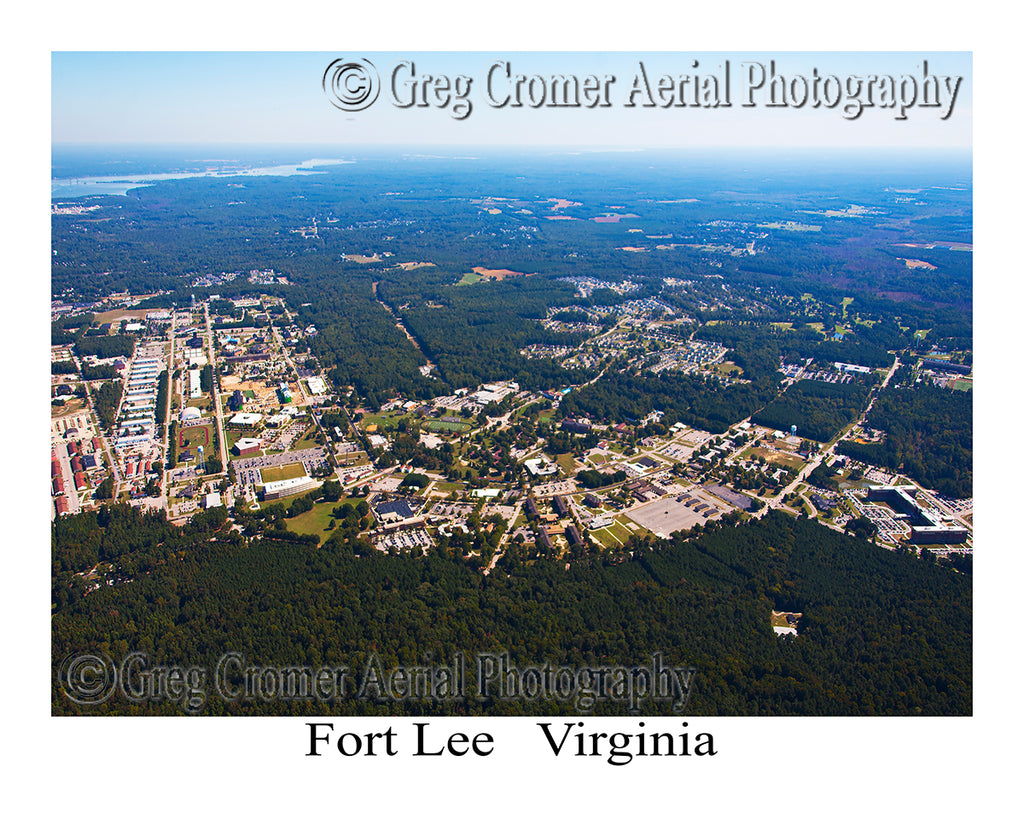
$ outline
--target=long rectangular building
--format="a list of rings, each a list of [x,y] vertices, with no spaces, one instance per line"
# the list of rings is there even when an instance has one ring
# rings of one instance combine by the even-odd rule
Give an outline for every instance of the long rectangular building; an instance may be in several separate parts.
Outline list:
[[[943,524],[937,516],[919,506],[913,496],[917,494],[917,487],[912,485],[873,487],[868,490],[867,496],[868,500],[883,501],[898,512],[906,516],[911,532],[910,543],[925,545],[939,544],[952,545],[966,543],[968,530],[961,526],[950,526]]]
[[[264,484],[264,500],[273,500],[301,493],[312,489],[319,485],[318,482],[308,476],[294,478],[268,482]]]

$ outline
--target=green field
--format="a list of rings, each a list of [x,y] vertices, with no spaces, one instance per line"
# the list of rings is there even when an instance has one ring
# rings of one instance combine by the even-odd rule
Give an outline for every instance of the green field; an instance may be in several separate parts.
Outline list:
[[[448,494],[454,491],[460,491],[466,488],[464,483],[458,482],[436,481],[433,487],[433,491],[441,492]]]
[[[725,376],[740,377],[744,375],[744,370],[732,361],[724,361],[718,363],[714,369],[720,374]]]
[[[433,432],[452,433],[460,433],[470,429],[472,425],[470,423],[446,416],[444,419],[434,419],[423,422],[421,426],[425,430]]]
[[[300,450],[312,448],[319,445],[317,439],[318,429],[315,424],[311,424],[303,434],[291,447],[292,450]]]
[[[208,447],[212,439],[212,425],[205,424],[195,426],[179,428],[178,443],[180,449],[202,445],[201,446]]]
[[[261,476],[264,482],[284,480],[292,478],[303,477],[307,475],[305,468],[302,463],[292,463],[274,467],[268,467],[261,470]]]
[[[314,504],[312,509],[286,521],[287,528],[291,531],[301,535],[314,534],[320,537],[321,542],[325,541],[329,535],[328,526],[332,517],[332,510],[340,504],[320,501]],[[345,500],[339,503],[345,505],[353,505],[359,501]]]
[[[384,412],[386,413],[365,414],[359,423],[359,427],[365,431],[372,425],[377,425],[379,432],[397,429],[398,423],[401,418],[406,418],[411,417],[407,414],[403,413]]]
[[[575,467],[575,461],[571,453],[563,453],[556,456],[556,462],[562,471],[564,475],[569,476],[573,474]]]
[[[753,447],[750,451],[743,456],[752,459],[759,457],[764,457],[767,462],[772,463],[792,469],[799,470],[805,465],[804,461],[795,455],[788,455],[780,452],[776,452],[758,447]]]
[[[616,518],[610,526],[588,531],[588,533],[602,545],[608,548],[617,549],[622,548],[629,540],[633,533]],[[642,528],[637,532],[643,532]]]
[[[482,280],[481,276],[473,272],[469,272],[464,274],[461,280],[456,285],[469,285],[478,283]]]

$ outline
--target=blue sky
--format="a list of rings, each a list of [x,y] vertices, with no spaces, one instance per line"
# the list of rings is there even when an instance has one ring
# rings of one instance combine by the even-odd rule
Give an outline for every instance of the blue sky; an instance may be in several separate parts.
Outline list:
[[[490,52],[53,52],[51,63],[51,126],[53,143],[260,143],[468,145],[511,144],[706,147],[710,146],[789,147],[858,147],[971,148],[973,63],[968,52],[644,52]],[[741,106],[743,61],[767,63],[774,58],[778,75],[811,77],[812,70],[841,77],[889,74],[919,76],[925,59],[932,74],[963,76],[952,115],[943,122],[935,109],[911,108],[905,121],[896,121],[892,110],[869,109],[856,121],[845,120],[839,108],[768,108],[762,91],[754,108]],[[589,109],[492,107],[484,89],[488,68],[498,61],[507,61],[513,74],[616,77],[608,92],[612,107]],[[624,105],[641,61],[653,85],[662,74],[715,75],[723,84],[725,60],[731,63],[732,108],[629,108]],[[470,77],[471,113],[460,119],[436,105],[399,109],[389,78],[401,61],[413,61],[418,74]],[[341,57],[371,59],[383,81],[376,104],[360,112],[342,112],[331,105],[320,84],[328,64]],[[400,71],[398,92],[405,100],[407,69]]]

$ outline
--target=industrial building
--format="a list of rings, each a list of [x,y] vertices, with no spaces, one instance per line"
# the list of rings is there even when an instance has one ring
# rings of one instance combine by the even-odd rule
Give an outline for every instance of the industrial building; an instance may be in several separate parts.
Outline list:
[[[905,517],[911,531],[910,542],[919,545],[930,545],[935,544],[952,545],[966,543],[968,530],[961,526],[952,526],[944,524],[936,515],[920,507],[914,497],[919,489],[915,485],[909,484],[897,486],[873,487],[868,490],[867,499],[871,501],[880,501],[886,503],[896,512]]]

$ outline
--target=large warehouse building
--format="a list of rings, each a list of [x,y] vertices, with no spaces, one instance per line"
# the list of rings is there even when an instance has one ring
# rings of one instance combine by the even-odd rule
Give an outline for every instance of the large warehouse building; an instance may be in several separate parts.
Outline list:
[[[882,501],[899,513],[906,516],[911,532],[910,542],[919,545],[953,545],[966,543],[968,530],[961,526],[952,526],[944,524],[937,516],[919,506],[913,496],[917,493],[917,487],[912,485],[875,487],[868,490],[867,499],[874,501]]]

